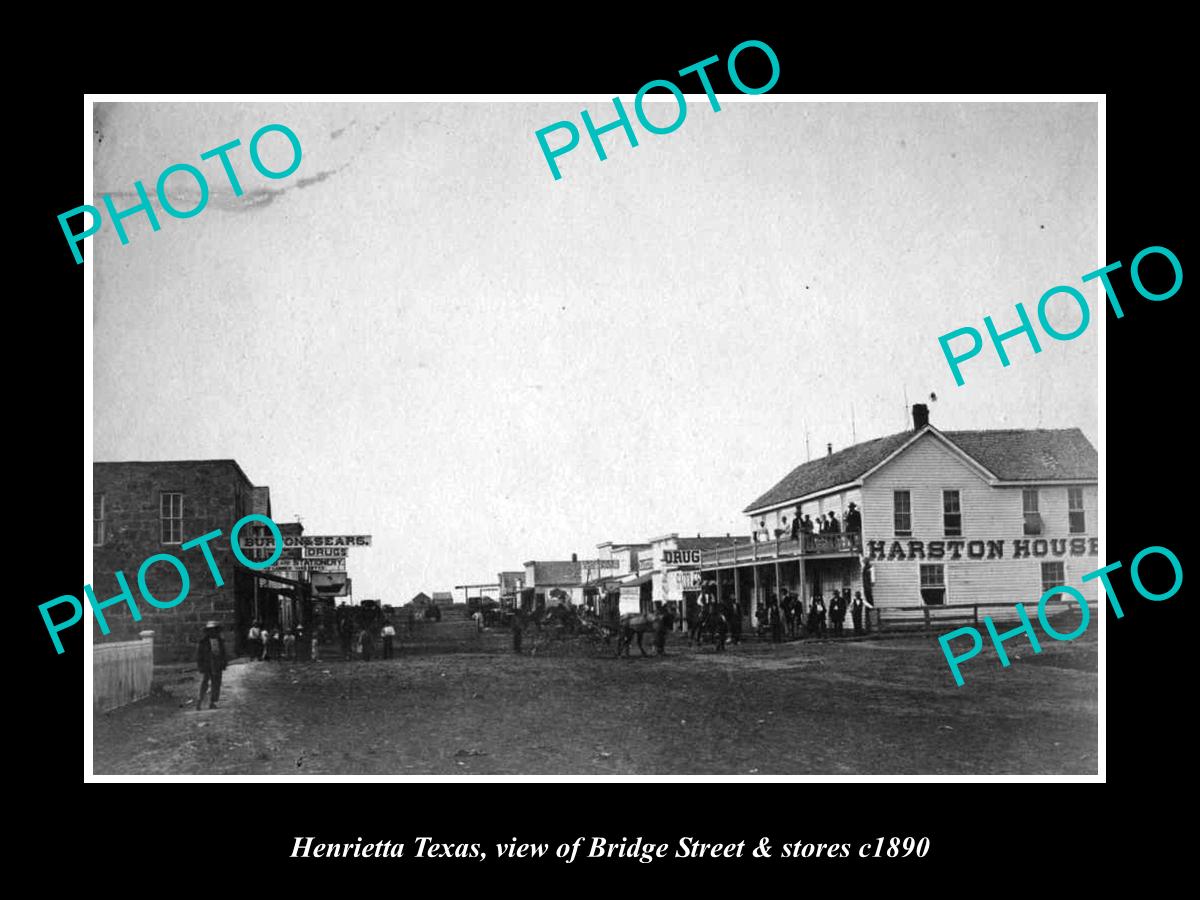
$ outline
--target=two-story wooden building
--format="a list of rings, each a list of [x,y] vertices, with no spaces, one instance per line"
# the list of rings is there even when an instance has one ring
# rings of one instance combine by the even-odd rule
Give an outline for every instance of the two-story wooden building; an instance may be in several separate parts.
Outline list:
[[[1079,429],[940,431],[930,424],[926,405],[913,406],[914,429],[858,444],[799,466],[745,509],[755,533],[779,537],[704,552],[701,567],[705,580],[714,580],[722,596],[735,596],[745,616],[782,587],[802,595],[806,610],[817,593],[827,599],[833,589],[861,590],[879,609],[1035,601],[1051,586],[1080,583],[1081,575],[1098,568],[1098,456]],[[794,517],[815,521],[832,511],[842,529],[835,533],[804,533],[792,538]]]

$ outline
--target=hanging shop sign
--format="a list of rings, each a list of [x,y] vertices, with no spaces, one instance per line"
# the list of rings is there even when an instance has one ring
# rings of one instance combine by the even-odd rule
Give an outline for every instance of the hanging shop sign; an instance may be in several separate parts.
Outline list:
[[[372,535],[336,535],[332,536],[312,535],[283,535],[283,549],[304,548],[345,548],[355,546],[371,546]],[[272,550],[275,546],[275,539],[272,535],[260,536],[242,535],[239,539],[240,546],[244,549],[261,549]]]

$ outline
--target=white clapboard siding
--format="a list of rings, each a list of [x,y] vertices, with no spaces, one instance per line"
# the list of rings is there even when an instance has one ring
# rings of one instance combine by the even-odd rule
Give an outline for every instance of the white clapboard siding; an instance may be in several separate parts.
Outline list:
[[[864,482],[863,492],[864,555],[869,555],[867,541],[885,541],[889,551],[896,540],[908,555],[910,541],[922,541],[927,549],[930,541],[1003,541],[1003,559],[968,559],[965,547],[960,560],[952,560],[948,551],[943,559],[873,559],[875,574],[874,597],[877,607],[921,606],[919,567],[922,562],[944,564],[948,604],[1037,602],[1042,593],[1041,562],[1063,562],[1066,583],[1081,589],[1090,600],[1098,596],[1094,583],[1082,587],[1081,576],[1098,568],[1096,554],[1070,555],[1070,539],[1085,539],[1089,552],[1096,534],[1096,485],[1083,486],[1087,531],[1081,535],[1069,534],[1067,484],[1039,485],[1039,509],[1043,520],[1046,555],[1013,559],[1013,540],[1036,540],[1025,536],[1021,487],[992,487],[985,476],[929,432]],[[943,493],[947,488],[960,490],[963,536],[947,538],[943,529]],[[893,491],[910,490],[912,513],[912,536],[894,535]],[[1061,556],[1052,553],[1053,546],[1066,550]]]

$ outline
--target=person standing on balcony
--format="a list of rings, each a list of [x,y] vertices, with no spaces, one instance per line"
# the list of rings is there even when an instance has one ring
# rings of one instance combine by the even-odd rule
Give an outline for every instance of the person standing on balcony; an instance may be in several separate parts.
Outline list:
[[[792,520],[789,536],[791,540],[798,540],[802,527],[798,509]]]
[[[850,502],[848,511],[845,516],[845,531],[848,533],[861,533],[862,528],[861,515],[854,502]]]
[[[812,534],[814,531],[814,525],[810,515],[805,514],[801,527],[801,532],[804,534]]]
[[[781,527],[774,530],[775,540],[785,539],[788,536],[789,530],[787,523],[787,515],[781,517]]]
[[[834,511],[830,511],[828,515],[829,527],[829,533],[833,534],[837,534],[841,532],[841,528]]]

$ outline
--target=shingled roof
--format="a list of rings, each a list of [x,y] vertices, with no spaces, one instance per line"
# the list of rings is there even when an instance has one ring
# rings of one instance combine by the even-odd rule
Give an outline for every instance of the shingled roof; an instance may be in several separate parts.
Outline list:
[[[1098,478],[1098,453],[1078,428],[1069,429],[950,431],[941,433],[1000,479],[1006,481],[1040,481],[1089,480]]]
[[[948,431],[938,432],[1002,481],[1047,481],[1092,480],[1098,478],[1098,454],[1079,428],[1065,429]],[[789,501],[843,484],[855,482],[914,437],[914,431],[905,431],[852,446],[836,453],[801,465],[744,509],[744,513]]]
[[[914,435],[913,431],[906,431],[852,446],[830,455],[800,465],[774,486],[744,509],[744,514],[762,507],[781,503],[825,489],[853,481],[884,460]]]

